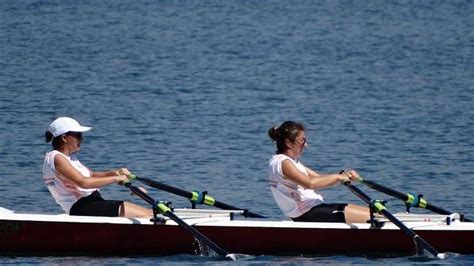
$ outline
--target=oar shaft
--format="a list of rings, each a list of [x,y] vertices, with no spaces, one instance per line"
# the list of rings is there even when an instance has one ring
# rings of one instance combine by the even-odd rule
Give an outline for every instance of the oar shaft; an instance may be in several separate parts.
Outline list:
[[[192,233],[192,235],[208,245],[209,247],[215,251],[220,255],[225,257],[228,253],[196,229],[185,222],[174,214],[174,213],[168,211],[164,213],[164,214],[181,226],[185,228],[187,230]]]
[[[159,182],[149,179],[141,177],[135,176],[135,179],[147,185],[167,192],[180,196],[190,199],[193,199],[193,193],[182,189],[178,188]],[[204,203],[205,204],[226,210],[244,210],[244,209],[233,206],[213,199],[212,204],[207,204],[205,200]],[[245,216],[253,218],[267,218],[259,214],[248,211],[245,210]]]
[[[153,206],[155,205],[155,200],[147,194],[145,193],[140,189],[134,186],[129,182],[125,183],[123,185],[131,190],[134,194],[138,196]]]
[[[408,236],[412,239],[418,244],[422,245],[425,249],[437,258],[441,258],[444,256],[438,252],[428,243],[422,238],[413,231],[406,226],[399,220],[388,211],[384,207],[376,209],[378,212],[386,217],[390,221],[398,227]],[[353,193],[365,202],[369,204],[373,201],[368,195],[357,187],[351,184],[349,180],[343,183],[343,184],[347,186]]]
[[[414,197],[414,196],[404,193],[395,190],[377,183],[375,182],[363,179],[360,179],[361,182],[369,187],[381,192],[399,199],[407,203],[409,203],[410,199],[410,196]],[[454,213],[450,211],[434,205],[427,202],[423,199],[424,204],[420,204],[414,207],[417,207],[424,208],[430,211],[440,214],[445,215],[449,215]],[[463,221],[469,222],[472,221],[466,218],[463,218]]]
[[[389,212],[387,210],[383,209],[382,208],[381,213],[383,215],[390,221],[398,227],[406,234],[415,241],[416,241],[418,245],[421,245],[437,258],[438,258],[439,252],[437,251],[428,243],[422,238],[413,231],[407,227],[399,220]]]
[[[154,181],[149,179],[136,176],[136,178],[135,179],[147,185],[164,191],[180,196],[190,199],[192,198],[192,193],[188,191],[165,184],[160,182]]]
[[[366,185],[371,188],[397,198],[401,200],[406,201],[408,200],[408,196],[405,194],[387,187],[374,182],[363,179],[361,179],[362,183]]]
[[[129,182],[123,184],[142,199],[143,199],[154,207],[158,207],[162,214],[168,217],[182,227],[187,231],[210,247],[211,249],[215,250],[218,254],[222,256],[227,257],[228,253],[223,249],[196,229],[188,224],[180,218],[170,211],[168,207],[164,206],[157,205],[156,201],[151,197],[147,194],[138,188],[134,186]]]
[[[243,210],[243,209],[227,204],[219,201],[215,201],[213,205],[214,206],[221,209],[226,210]],[[256,213],[246,210],[244,210],[244,214],[246,217],[255,218],[266,218],[266,217]]]

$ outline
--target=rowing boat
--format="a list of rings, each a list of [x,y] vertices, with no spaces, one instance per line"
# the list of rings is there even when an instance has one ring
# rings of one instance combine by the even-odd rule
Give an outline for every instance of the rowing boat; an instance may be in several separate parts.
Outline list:
[[[191,254],[209,255],[214,254],[223,258],[237,260],[239,253],[251,255],[360,255],[373,257],[417,254],[433,256],[438,259],[444,259],[448,253],[474,254],[474,223],[463,215],[445,209],[427,202],[422,195],[415,196],[411,194],[403,193],[371,181],[360,179],[362,183],[374,189],[404,201],[408,212],[393,214],[386,209],[384,201],[375,200],[349,181],[342,183],[369,206],[371,213],[370,220],[365,223],[351,223],[296,222],[289,220],[273,220],[259,214],[218,201],[204,192],[188,191],[146,178],[130,175],[129,180],[137,180],[149,186],[175,194],[189,199],[193,209],[172,209],[168,202],[157,201],[148,194],[129,182],[122,184],[153,207],[154,216],[150,219],[110,217],[74,216],[63,214],[22,214],[0,207],[0,255],[42,255],[97,255],[101,256],[160,255]],[[438,214],[414,214],[410,212],[411,207],[425,209]],[[221,210],[195,209],[197,203],[222,209]]]
[[[71,216],[64,214],[33,214],[19,213],[0,207],[0,255],[30,256],[35,255],[93,255],[108,256],[151,255],[155,256],[181,254],[201,254],[208,252],[202,243],[168,217],[160,215],[155,220],[134,218],[78,216]],[[416,250],[414,242],[395,225],[388,220],[378,219],[376,224],[372,223],[349,224],[341,223],[316,223],[258,218],[239,218],[240,211],[230,210],[190,209],[174,209],[174,214],[229,252],[253,255],[356,255],[371,256],[410,255]],[[458,214],[444,215],[418,214],[395,214],[406,226],[418,234],[440,252],[450,252],[464,254],[474,254],[474,222],[463,222]]]

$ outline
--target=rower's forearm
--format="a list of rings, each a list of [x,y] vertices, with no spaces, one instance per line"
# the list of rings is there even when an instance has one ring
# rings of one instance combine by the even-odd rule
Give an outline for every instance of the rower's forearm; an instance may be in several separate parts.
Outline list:
[[[341,179],[341,175],[337,174],[329,174],[325,175],[320,175],[316,177],[311,178],[309,185],[310,190],[311,189],[319,189],[326,188],[338,183]]]
[[[119,171],[121,170],[119,169],[115,170],[105,171],[93,172],[92,173],[92,177],[98,178],[97,177],[101,178],[104,177],[108,177],[120,175]]]

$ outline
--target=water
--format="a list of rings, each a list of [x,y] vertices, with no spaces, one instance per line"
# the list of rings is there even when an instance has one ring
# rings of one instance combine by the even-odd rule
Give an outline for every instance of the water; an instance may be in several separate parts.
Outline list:
[[[94,129],[87,133],[79,155],[82,161],[96,171],[125,166],[137,174],[190,190],[206,190],[218,200],[246,208],[273,218],[283,218],[267,187],[266,165],[275,148],[266,134],[268,128],[289,119],[305,122],[309,146],[303,158],[307,165],[323,172],[334,172],[346,168],[356,168],[366,178],[406,192],[423,193],[430,202],[474,217],[472,188],[474,175],[474,110],[474,3],[469,1],[248,1],[6,1],[0,7],[0,170],[0,206],[21,212],[58,213],[59,209],[40,180],[43,155],[51,148],[43,140],[44,129],[57,116],[71,116]],[[124,264],[176,263],[219,264],[224,262],[214,258],[183,255],[169,257],[97,258],[91,257],[1,258],[6,263],[74,264],[79,263]],[[250,264],[281,264],[420,263],[411,257],[377,258],[335,256],[321,257],[284,257],[262,256],[244,262]],[[322,191],[328,202],[361,202],[341,185]],[[140,202],[118,185],[102,189],[105,197]],[[152,191],[155,198],[172,201],[175,207],[189,207],[187,201],[160,191]],[[459,256],[439,263],[474,263],[474,256]],[[403,211],[403,205],[391,199],[389,210]],[[384,199],[388,197],[366,189],[372,197]]]

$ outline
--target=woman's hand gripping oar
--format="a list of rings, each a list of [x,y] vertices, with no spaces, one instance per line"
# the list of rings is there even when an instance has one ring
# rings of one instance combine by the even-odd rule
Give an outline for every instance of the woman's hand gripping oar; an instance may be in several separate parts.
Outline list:
[[[188,191],[146,178],[141,177],[131,174],[129,177],[130,181],[135,179],[149,186],[180,196],[187,198],[194,204],[204,204],[209,206],[213,206],[221,209],[228,210],[242,210],[244,211],[243,215],[247,217],[254,218],[266,218],[266,217],[256,213],[251,212],[245,209],[239,208],[216,200],[210,196],[205,193],[193,191],[193,192]]]
[[[346,186],[357,196],[372,207],[377,213],[381,214],[387,218],[387,219],[398,227],[408,236],[415,242],[416,247],[420,246],[426,250],[438,259],[446,259],[446,253],[440,253],[435,249],[427,242],[413,231],[406,226],[386,209],[384,205],[381,202],[372,200],[371,198],[356,186],[352,185],[350,181],[345,181],[342,183]]]
[[[230,254],[200,232],[196,229],[188,224],[180,218],[173,213],[169,207],[165,204],[161,202],[156,202],[154,199],[137,187],[133,186],[130,181],[125,183],[122,183],[124,186],[130,189],[132,193],[138,196],[150,204],[155,209],[160,213],[168,217],[194,236],[215,251],[221,256],[231,259],[235,261],[236,259],[236,254]]]

